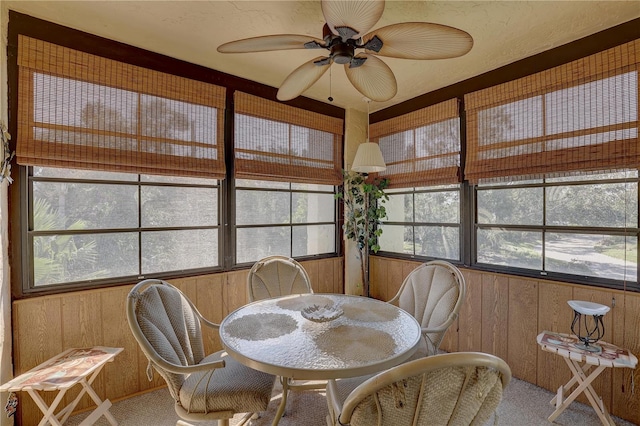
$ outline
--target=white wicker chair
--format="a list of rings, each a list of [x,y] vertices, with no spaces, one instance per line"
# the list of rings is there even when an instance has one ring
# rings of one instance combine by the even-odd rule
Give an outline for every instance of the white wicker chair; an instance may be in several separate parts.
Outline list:
[[[147,374],[151,381],[152,367],[165,379],[170,393],[174,399],[176,412],[181,419],[189,421],[218,420],[218,425],[227,426],[231,417],[238,413],[248,413],[241,424],[245,423],[255,413],[265,411],[270,400],[275,380],[274,376],[254,370],[239,363],[221,350],[205,357],[200,324],[217,329],[218,325],[205,319],[187,297],[169,283],[159,280],[149,279],[138,283],[130,292],[127,299],[127,319],[133,334],[149,362]]]
[[[302,265],[294,259],[283,256],[274,255],[259,260],[251,268],[247,277],[247,285],[249,302],[275,297],[296,294],[314,294],[308,274]],[[288,396],[288,390],[303,390],[324,389],[327,381],[297,381],[289,378],[279,377],[283,385],[285,404]]]
[[[251,268],[247,277],[247,281],[248,297],[250,302],[273,297],[295,294],[313,293],[309,277],[305,269],[296,260],[282,256],[270,256],[257,261]]]
[[[420,341],[420,346],[412,358],[434,355],[438,352],[439,347],[445,333],[449,327],[457,318],[466,295],[466,286],[464,278],[459,269],[450,263],[445,261],[435,260],[421,265],[412,271],[404,280],[397,294],[388,302],[400,307],[414,316],[421,325],[424,339]]]
[[[485,353],[466,352],[435,355],[405,363],[373,376],[361,378],[330,380],[327,386],[327,398],[329,409],[327,420],[328,426],[404,426],[427,425],[484,425],[495,411],[502,398],[502,392],[512,378],[510,368],[501,358]]]

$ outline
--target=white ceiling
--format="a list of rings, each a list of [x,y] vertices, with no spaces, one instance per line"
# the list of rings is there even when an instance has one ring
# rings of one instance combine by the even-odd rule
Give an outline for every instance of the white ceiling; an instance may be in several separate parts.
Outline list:
[[[217,45],[237,39],[272,34],[299,34],[322,38],[323,17],[319,0],[307,1],[51,1],[2,0],[9,9],[159,53],[275,87],[279,86],[286,76],[301,64],[319,55],[317,50],[303,50],[234,54],[221,54],[216,51]],[[400,22],[420,21],[456,26],[474,37],[474,47],[467,55],[454,59],[427,61],[382,58],[392,69],[398,82],[398,94],[388,102],[370,104],[370,112],[376,111],[586,36],[627,21],[640,17],[640,1],[387,1],[383,16],[373,29]],[[340,65],[334,64],[330,70],[303,95],[326,103],[330,94],[334,99],[333,104],[343,108],[367,109],[363,96],[352,87]]]

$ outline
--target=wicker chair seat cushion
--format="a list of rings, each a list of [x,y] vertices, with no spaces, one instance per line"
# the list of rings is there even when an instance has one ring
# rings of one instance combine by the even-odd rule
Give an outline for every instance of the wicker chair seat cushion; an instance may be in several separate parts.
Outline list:
[[[201,362],[210,362],[224,359],[225,367],[212,372],[193,373],[186,378],[180,391],[180,403],[184,409],[191,413],[202,413],[214,411],[256,412],[265,411],[271,397],[272,390],[275,382],[275,376],[252,369],[241,364],[229,356],[223,351],[219,351],[204,358]]]
[[[413,376],[384,387],[374,394],[366,397],[353,412],[350,425],[355,426],[386,425],[390,426],[419,425],[484,425],[489,419],[502,397],[502,387],[500,376],[492,370],[485,367],[451,367],[425,373],[425,394],[430,396],[420,399],[420,392],[423,375]],[[356,383],[346,383],[340,395],[346,397],[343,392]],[[417,407],[417,419],[414,419]]]

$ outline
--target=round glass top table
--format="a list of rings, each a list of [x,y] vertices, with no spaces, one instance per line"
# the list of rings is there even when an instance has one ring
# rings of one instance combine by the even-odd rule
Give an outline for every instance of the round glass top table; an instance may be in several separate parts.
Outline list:
[[[304,294],[267,299],[251,303],[236,310],[227,316],[220,325],[220,333],[222,344],[229,354],[245,365],[261,371],[289,378],[310,380],[352,377],[374,373],[390,368],[408,359],[416,349],[421,335],[420,326],[413,316],[393,305],[374,299],[358,296],[335,294]]]
[[[353,377],[370,374],[385,370],[406,361],[415,351],[421,337],[421,327],[413,316],[396,306],[374,299],[358,296],[335,294],[301,294],[274,298],[253,302],[234,311],[223,320],[219,329],[222,343],[226,351],[238,361],[251,368],[283,377],[283,395],[272,424],[277,425],[285,409],[290,379],[319,380]]]
[[[420,326],[413,316],[394,305],[365,297],[340,294],[297,294],[252,302],[230,313],[220,324],[220,338],[225,349],[231,356],[246,366],[282,377],[282,398],[272,424],[277,425],[285,410],[289,388],[289,379],[321,380],[360,376],[386,370],[406,360],[415,352],[421,337]]]

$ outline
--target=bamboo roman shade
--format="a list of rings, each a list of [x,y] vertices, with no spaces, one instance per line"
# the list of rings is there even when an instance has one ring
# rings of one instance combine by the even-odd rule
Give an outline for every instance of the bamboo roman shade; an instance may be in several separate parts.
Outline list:
[[[225,177],[223,146],[225,88],[143,68],[93,55],[24,36],[19,36],[18,66],[19,72],[17,162],[24,165],[31,165],[156,174],[205,177],[221,179]]]
[[[448,184],[460,182],[460,125],[457,99],[453,99],[387,120],[375,123],[370,126],[370,140],[379,144],[388,168],[378,176],[390,178],[390,187],[418,187],[431,185]]]
[[[235,158],[235,177],[245,179],[272,180],[337,185],[342,183],[341,165],[342,161],[342,137],[344,124],[342,119],[332,117],[301,109],[240,92],[234,93],[235,136],[234,140]]]
[[[638,145],[638,73],[640,57],[640,39],[539,73],[466,95],[465,100],[467,127],[467,152],[465,176],[472,184],[484,180],[498,180],[506,178],[531,178],[553,175],[573,174],[586,171],[609,170],[640,166],[640,153]]]

